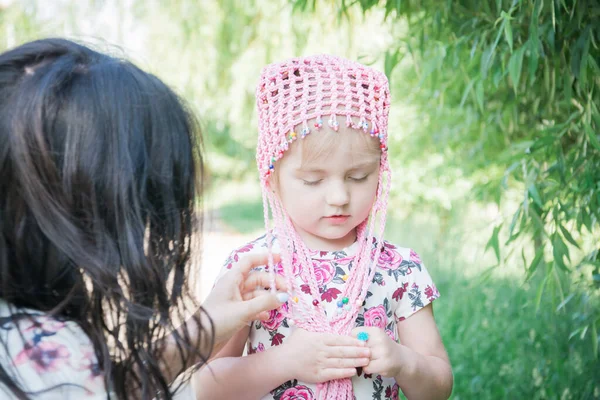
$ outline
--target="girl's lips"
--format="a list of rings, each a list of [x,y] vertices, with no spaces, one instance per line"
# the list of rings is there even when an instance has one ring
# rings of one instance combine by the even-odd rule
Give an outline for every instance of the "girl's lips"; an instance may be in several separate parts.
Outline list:
[[[336,225],[340,225],[346,222],[350,216],[348,215],[332,215],[334,216],[329,216],[324,218],[330,223]]]

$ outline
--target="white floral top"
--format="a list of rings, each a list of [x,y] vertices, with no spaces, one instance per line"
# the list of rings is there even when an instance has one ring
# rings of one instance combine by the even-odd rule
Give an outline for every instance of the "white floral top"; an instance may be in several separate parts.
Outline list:
[[[369,326],[383,328],[392,339],[398,341],[396,323],[406,318],[439,297],[439,293],[418,255],[410,249],[397,247],[385,241],[378,264],[378,270],[368,291],[366,300],[356,320],[356,326]],[[312,253],[313,266],[320,292],[320,298],[326,309],[327,315],[334,315],[344,285],[359,244],[355,243],[342,251]],[[286,320],[278,310],[273,310],[268,321],[256,321],[252,324],[247,345],[249,354],[260,352],[283,343],[296,326],[289,326]],[[355,397],[359,400],[377,399],[381,400],[398,399],[399,388],[394,379],[360,373],[352,379]],[[263,400],[310,400],[316,398],[316,385],[291,380],[272,390]],[[224,272],[237,262],[242,253],[264,252],[267,246],[265,235],[234,251],[225,263]],[[306,293],[311,292],[307,284],[300,282],[302,290]],[[276,238],[272,249],[277,252],[278,244]],[[281,271],[281,267],[276,265],[276,270]],[[301,267],[294,265],[294,271]],[[373,243],[373,252],[376,247]]]
[[[23,389],[29,392],[29,397],[34,400],[81,400],[106,400],[107,396],[104,381],[104,376],[97,361],[92,343],[84,332],[75,322],[62,320],[34,310],[20,310],[10,306],[0,298],[0,364]],[[174,398],[178,400],[190,400],[195,399],[194,389],[190,381],[181,385]],[[12,399],[15,395],[0,383],[0,399]]]
[[[107,399],[103,376],[96,359],[92,342],[76,323],[55,318],[38,311],[16,309],[0,299],[0,363],[14,381],[18,382],[23,389],[30,392],[29,396],[36,400],[65,399]],[[0,384],[0,398],[9,399],[14,397],[11,391]]]

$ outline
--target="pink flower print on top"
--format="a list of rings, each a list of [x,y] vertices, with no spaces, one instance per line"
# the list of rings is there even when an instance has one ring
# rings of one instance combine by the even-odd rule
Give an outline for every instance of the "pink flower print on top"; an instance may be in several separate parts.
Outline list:
[[[58,343],[50,341],[44,341],[34,346],[28,346],[21,351],[14,359],[14,364],[17,366],[30,363],[35,370],[39,373],[50,372],[57,372],[69,359],[70,353],[67,347]]]
[[[254,247],[254,242],[251,242],[238,249],[234,252],[231,255],[226,262],[226,267],[227,269],[231,269],[234,263],[238,262],[239,260],[239,254],[242,253],[246,253],[251,251]]]
[[[78,364],[73,366],[73,369],[79,371],[89,371],[89,376],[86,382],[85,389],[92,393],[92,394],[104,389],[104,375],[97,361],[93,347],[81,345],[80,349],[82,356],[81,360],[79,360]]]
[[[285,318],[285,314],[287,314],[288,308],[288,304],[284,303],[282,306],[274,310],[271,310],[269,317],[266,321],[262,321],[261,324],[263,327],[269,330],[275,330],[280,327],[282,323]]]
[[[378,267],[384,270],[394,270],[398,268],[403,259],[400,253],[397,251],[395,246],[385,241],[379,257],[378,263]],[[374,257],[376,249],[372,249],[372,257]]]
[[[284,391],[279,400],[314,400],[314,396],[312,391],[307,387],[303,385],[299,385],[288,389]]]
[[[322,287],[330,283],[333,279],[335,275],[336,269],[332,262],[325,261],[323,262],[314,262],[313,265],[316,282],[319,287]]]
[[[385,308],[383,305],[378,305],[378,306],[370,308],[364,313],[364,326],[373,327],[377,327],[385,330],[388,321]]]
[[[248,354],[252,354],[259,353],[265,351],[265,347],[263,343],[261,342],[256,346],[258,347],[252,347],[249,343],[248,350]]]
[[[395,384],[393,386],[389,386],[386,388],[385,395],[385,399],[388,400],[394,400],[398,399],[399,385]]]
[[[292,265],[292,273],[294,276],[298,276],[302,272],[302,268],[301,264],[298,259],[296,253],[293,254]],[[283,266],[281,262],[279,262],[274,265],[275,271],[279,275],[283,276],[284,274]]]
[[[22,321],[26,321],[30,324],[25,328],[20,326],[21,330],[25,332],[33,330],[39,329],[47,334],[50,334],[58,332],[61,329],[65,327],[65,323],[54,318],[51,318],[47,316],[38,316],[34,320],[26,319]]]
[[[424,293],[427,297],[430,302],[439,297],[439,292],[435,285],[433,283],[432,285],[428,285],[424,290]]]
[[[410,260],[416,264],[421,264],[422,262],[419,256],[415,251],[411,249],[410,252]]]
[[[402,300],[402,299],[404,295],[408,290],[408,283],[406,282],[396,289],[392,295],[393,300],[398,301]]]

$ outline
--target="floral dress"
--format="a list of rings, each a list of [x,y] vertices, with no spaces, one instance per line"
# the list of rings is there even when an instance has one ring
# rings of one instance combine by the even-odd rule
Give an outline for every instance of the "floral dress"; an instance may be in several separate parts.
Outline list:
[[[16,309],[0,298],[0,365],[29,395],[32,400],[61,400],[66,399],[103,400],[107,399],[103,373],[97,361],[93,345],[86,334],[75,322],[49,316],[39,311]],[[184,382],[173,398],[177,400],[191,400],[196,398],[192,382]],[[12,399],[15,395],[0,383],[0,399]]]
[[[378,327],[384,330],[393,340],[398,341],[397,322],[407,318],[439,297],[439,293],[419,257],[413,250],[397,247],[384,241],[376,272],[361,311],[358,315],[355,323],[356,327],[363,326]],[[358,242],[340,251],[328,252],[311,252],[313,267],[320,293],[320,297],[328,315],[333,315],[337,310],[343,287],[352,268],[352,263],[358,247]],[[269,320],[263,321],[253,321],[247,344],[248,354],[264,351],[273,346],[281,345],[296,327],[289,325],[279,309],[271,311]],[[376,399],[381,400],[397,399],[400,391],[394,379],[376,375],[361,373],[351,379],[356,400]],[[316,385],[292,380],[272,390],[263,400],[310,400],[316,398]],[[265,235],[234,251],[225,263],[224,273],[245,253],[264,252],[267,246]],[[301,265],[293,263],[293,271],[299,280]],[[309,285],[304,282],[299,282],[304,293],[310,293]],[[276,238],[271,246],[276,253],[279,246]],[[276,271],[281,274],[281,265],[275,265]],[[374,242],[372,252],[377,248]],[[287,303],[281,306],[287,307]]]
[[[106,393],[102,371],[99,367],[92,343],[76,323],[55,318],[38,311],[17,309],[0,299],[0,363],[5,371],[27,391],[31,393],[30,397],[35,400],[66,399],[106,399]],[[0,384],[0,398],[5,399],[13,398],[12,392]]]

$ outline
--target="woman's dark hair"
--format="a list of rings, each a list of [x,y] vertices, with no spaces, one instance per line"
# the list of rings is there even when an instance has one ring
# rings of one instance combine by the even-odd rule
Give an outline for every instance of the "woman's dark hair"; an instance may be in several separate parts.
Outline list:
[[[85,46],[64,39],[45,39],[24,44],[0,55],[0,298],[16,307],[40,310],[60,318],[77,322],[92,341],[108,389],[120,399],[135,397],[169,399],[169,378],[158,368],[164,361],[163,347],[157,340],[174,329],[175,320],[182,321],[189,308],[190,291],[187,285],[193,234],[196,243],[199,220],[195,221],[194,204],[199,198],[203,172],[197,123],[181,99],[156,77],[141,70],[130,62],[94,51]],[[200,350],[200,338],[185,331],[175,339],[183,365],[206,357]],[[0,366],[0,381],[19,398],[27,398],[27,393]],[[212,340],[212,329],[200,326],[201,340]]]

